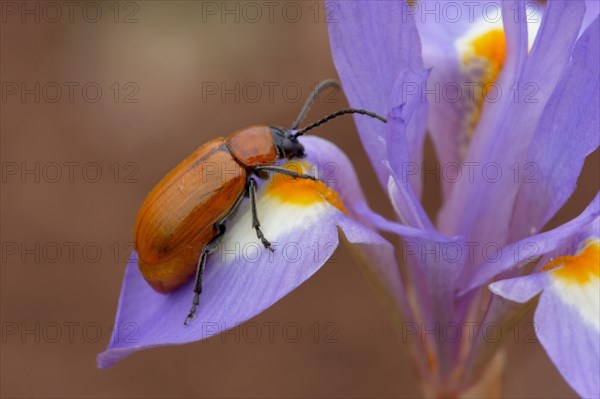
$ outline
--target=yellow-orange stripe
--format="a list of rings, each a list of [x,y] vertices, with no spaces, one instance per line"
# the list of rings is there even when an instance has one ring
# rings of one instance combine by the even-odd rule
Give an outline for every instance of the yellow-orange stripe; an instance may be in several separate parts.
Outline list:
[[[325,201],[332,205],[344,213],[347,213],[342,200],[338,192],[321,181],[317,181],[301,178],[297,179],[292,177],[281,174],[274,174],[272,179],[266,189],[266,194],[276,198],[282,202],[305,206]],[[306,173],[310,170],[311,165],[304,161],[292,161],[282,166],[288,169],[300,173]]]

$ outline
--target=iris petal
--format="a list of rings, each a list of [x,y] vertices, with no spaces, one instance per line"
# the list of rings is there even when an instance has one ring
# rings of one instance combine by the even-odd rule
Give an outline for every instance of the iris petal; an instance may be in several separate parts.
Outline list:
[[[473,192],[483,189],[480,177],[476,182],[470,179],[460,178],[452,187],[452,195],[448,196],[438,216],[438,226],[441,231],[450,234],[465,234],[469,230],[467,226],[485,217],[480,210],[473,207],[470,189]],[[527,54],[528,44],[527,24],[524,18],[503,18],[503,23],[506,41],[506,54],[502,71],[497,82],[497,86],[505,90],[516,82],[521,74]],[[487,161],[484,153],[487,149],[490,134],[494,134],[494,128],[508,119],[511,102],[510,96],[503,95],[496,101],[485,101],[481,116],[464,160],[474,165],[481,165]],[[502,3],[502,13],[506,16],[515,13],[509,7],[508,3]],[[525,13],[523,1],[510,4],[521,13]]]
[[[600,3],[596,0],[586,0],[586,11],[585,15],[580,32],[580,36],[598,16],[600,13]]]
[[[417,71],[423,68],[421,57],[421,46],[419,36],[410,10],[404,1],[331,1],[336,10],[336,21],[328,24],[331,47],[335,64],[351,107],[367,109],[386,116],[390,109],[389,99],[392,94],[392,82],[396,82],[400,72],[407,68]],[[388,158],[386,150],[385,125],[379,121],[356,115],[355,120],[364,147],[374,167],[382,187],[387,188],[389,174],[385,162]],[[422,147],[425,131],[414,131],[414,136],[408,137],[410,159],[405,160],[420,163],[422,155]],[[420,181],[415,181],[415,192],[420,193]]]
[[[418,195],[414,189],[414,178],[420,181],[421,174],[413,172],[419,169],[420,165],[410,161],[411,157],[409,151],[411,147],[409,143],[410,137],[418,136],[417,131],[425,132],[427,117],[427,104],[424,100],[423,91],[428,75],[426,71],[406,69],[399,74],[394,85],[390,99],[390,109],[388,117],[386,140],[387,144],[387,155],[390,177],[387,183],[388,193],[400,220],[407,225],[428,231],[435,230],[427,215],[419,202]]]
[[[481,111],[482,101],[475,101],[476,94],[482,94],[484,83],[479,76],[473,76],[465,67],[464,44],[470,45],[475,39],[494,29],[502,29],[502,20],[487,17],[500,7],[497,2],[490,1],[474,2],[461,1],[448,4],[442,2],[420,1],[415,8],[417,26],[423,43],[423,58],[426,67],[431,68],[431,75],[427,85],[430,110],[428,126],[441,165],[460,164],[464,157],[473,131],[469,120],[475,122]],[[454,184],[448,179],[442,179],[442,194],[446,199]],[[446,10],[441,18],[431,10]],[[485,43],[495,48],[500,48],[502,43]],[[475,68],[477,73],[483,68]]]
[[[492,173],[476,173],[473,181],[462,179],[457,183],[452,195],[443,210],[440,220],[443,225],[443,231],[454,234],[463,233],[467,238],[484,242],[496,242],[503,246],[509,237],[509,223],[520,184],[510,172],[516,163],[521,167],[526,163],[528,149],[544,109],[559,80],[561,74],[568,63],[581,25],[585,9],[582,1],[554,1],[549,3],[537,37],[529,57],[518,62],[522,67],[522,72],[515,75],[516,80],[501,86],[506,92],[513,82],[522,90],[527,90],[526,84],[535,90],[535,101],[525,101],[524,97],[515,102],[513,96],[503,96],[500,101],[503,105],[491,120],[486,119],[486,109],[478,128],[485,130],[487,134],[480,134],[477,130],[466,161],[478,163],[482,167],[493,166]],[[490,212],[493,212],[494,223],[482,223],[479,221],[492,219]],[[507,29],[507,43],[511,42],[511,32]],[[524,44],[528,43],[525,33]]]
[[[499,296],[518,302],[526,302],[541,292],[534,318],[534,326],[540,342],[566,381],[583,397],[600,397],[600,341],[598,337],[600,330],[600,265],[598,258],[598,235],[592,241],[584,240],[582,250],[565,261],[559,259],[555,268],[531,275],[497,282],[490,285],[490,289]],[[578,278],[582,273],[587,275],[584,279]]]
[[[574,190],[586,156],[598,148],[600,141],[598,134],[600,127],[600,22],[597,17],[577,43],[571,60],[564,72],[542,115],[540,123],[532,140],[528,156],[529,172],[536,172],[522,182],[511,223],[511,241],[538,232],[569,198]]]
[[[576,237],[583,231],[587,229],[596,229],[600,216],[600,193],[594,199],[579,216],[567,223],[549,231],[528,237],[506,246],[498,259],[481,263],[472,273],[462,275],[460,285],[462,294],[489,281],[496,276],[512,269],[522,267],[527,263],[541,256],[555,251],[568,240],[572,237]]]
[[[191,304],[193,280],[172,294],[162,295],[152,290],[140,274],[134,252],[127,267],[116,318],[116,324],[135,326],[135,334],[123,340],[116,331],[106,351],[98,356],[98,367],[109,367],[124,357],[136,351],[157,346],[187,343],[207,338],[242,323],[268,308],[311,276],[327,261],[339,243],[338,227],[350,243],[357,244],[379,253],[382,258],[394,260],[392,246],[367,227],[347,216],[327,200],[327,195],[312,197],[310,201],[287,201],[268,193],[269,183],[265,183],[258,193],[257,209],[263,232],[276,248],[273,253],[263,248],[252,227],[250,210],[246,203],[227,225],[228,229],[216,252],[210,255],[204,275],[203,291],[196,318],[187,327],[182,324]],[[353,194],[360,200],[362,193],[352,192],[359,189],[357,182],[344,180],[348,176],[355,177],[354,171],[342,170],[349,167],[349,161],[336,147],[322,139],[306,138],[302,141],[309,156],[305,159],[314,165],[323,157],[340,168],[336,174],[329,176],[330,187],[338,191],[349,210],[353,209]],[[374,265],[376,271],[395,281],[388,289],[400,292],[398,271],[392,262],[379,267]],[[289,192],[293,193],[295,180],[289,180]]]

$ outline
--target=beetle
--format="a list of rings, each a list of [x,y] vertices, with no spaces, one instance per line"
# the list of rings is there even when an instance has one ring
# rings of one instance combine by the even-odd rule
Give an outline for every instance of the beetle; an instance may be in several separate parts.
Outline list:
[[[194,318],[202,289],[202,278],[208,255],[217,248],[219,238],[225,234],[225,225],[246,197],[250,199],[252,214],[252,225],[264,247],[273,251],[271,244],[262,232],[256,209],[257,182],[255,177],[266,178],[269,173],[280,173],[296,178],[317,180],[312,175],[298,173],[275,165],[278,160],[305,157],[304,148],[298,139],[304,133],[339,116],[347,114],[362,114],[386,122],[385,118],[367,110],[350,108],[340,110],[302,129],[298,127],[320,93],[328,87],[340,88],[336,80],[326,80],[317,85],[290,129],[258,125],[239,130],[225,137],[216,138],[201,146],[166,175],[150,192],[142,203],[134,225],[134,248],[138,255],[138,266],[144,278],[155,291],[166,294],[178,289],[195,274],[194,294],[191,309],[183,324]]]

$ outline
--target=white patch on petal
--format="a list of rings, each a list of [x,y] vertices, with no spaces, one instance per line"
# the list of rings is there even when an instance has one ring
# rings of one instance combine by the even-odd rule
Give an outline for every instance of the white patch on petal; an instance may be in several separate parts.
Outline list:
[[[269,241],[280,241],[294,231],[303,230],[307,230],[309,226],[317,224],[326,212],[337,212],[334,207],[326,203],[317,203],[310,206],[299,206],[282,203],[266,195],[262,196],[258,193],[259,198],[257,204],[257,212],[261,230]],[[227,234],[227,240],[233,239],[238,242],[255,242],[260,243],[252,226],[252,213],[249,205],[240,215],[234,226],[228,229]],[[249,237],[255,238],[248,241]]]
[[[264,185],[257,193],[257,215],[261,230],[265,238],[273,244],[272,248],[277,250],[279,244],[284,245],[292,242],[294,236],[299,236],[303,233],[323,223],[325,216],[341,212],[336,206],[343,206],[336,193],[323,183],[285,177],[283,181],[280,176]],[[220,258],[224,260],[232,257],[237,252],[243,257],[255,260],[261,256],[269,253],[258,238],[252,223],[252,211],[249,199],[247,199],[232,222],[227,224],[227,231],[221,242],[220,249],[221,253]],[[334,201],[335,206],[327,201]]]
[[[584,241],[576,254],[559,257],[553,260],[544,267],[549,273],[553,283],[551,287],[566,304],[573,306],[584,321],[594,327],[597,331],[600,330],[600,240],[592,238]]]
[[[600,279],[596,278],[583,285],[575,284],[563,280],[558,278],[554,278],[553,283],[550,289],[553,289],[565,303],[573,307],[584,321],[595,328],[598,331],[600,331]]]
[[[538,2],[535,6],[528,6],[526,13],[527,26],[528,30],[528,48],[531,50],[540,27],[542,18],[543,10],[542,6],[540,6]]]
[[[493,30],[504,30],[502,19],[495,15],[496,7],[489,7],[489,11],[490,15],[486,16],[483,8],[480,12],[475,12],[474,16],[479,18],[468,25],[469,29],[461,36],[456,39],[454,43],[456,49],[459,55],[465,55],[472,51],[471,47],[472,43],[476,38],[480,37]],[[528,32],[528,48],[531,49],[540,27],[543,13],[543,7],[538,3],[534,2],[527,5],[524,18],[526,19]],[[496,10],[500,11],[500,6],[498,5]],[[514,14],[507,17],[514,18]]]
[[[480,37],[493,30],[503,30],[502,19],[494,20],[488,20],[481,18],[469,25],[469,29],[465,33],[465,34],[457,38],[454,44],[459,55],[464,55],[472,52],[472,42],[479,37]]]

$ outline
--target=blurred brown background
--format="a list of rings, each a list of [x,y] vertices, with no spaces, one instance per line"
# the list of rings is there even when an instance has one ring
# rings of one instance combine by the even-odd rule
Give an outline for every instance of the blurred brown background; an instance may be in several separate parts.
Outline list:
[[[304,336],[295,344],[276,334],[273,342],[235,342],[235,336],[215,337],[206,342],[140,352],[107,370],[97,370],[94,358],[108,343],[137,209],[147,192],[163,175],[200,144],[250,124],[263,123],[288,126],[295,117],[314,82],[336,76],[329,50],[323,6],[320,2],[265,3],[213,2],[129,2],[73,3],[72,10],[60,2],[48,7],[45,2],[2,2],[1,43],[1,151],[2,167],[1,208],[1,313],[2,331],[0,387],[1,397],[413,397],[418,395],[407,346],[398,339],[387,315],[346,250],[338,249],[335,260],[304,285],[252,321],[256,323],[299,323]],[[509,344],[509,364],[505,378],[506,397],[564,397],[573,395],[537,344]],[[341,146],[351,157],[373,207],[390,216],[388,203],[377,185],[350,118],[337,121],[319,132]],[[598,153],[589,159],[577,193],[553,223],[563,222],[581,210],[598,189]],[[336,343],[314,342],[314,325],[332,322],[337,326]],[[347,105],[342,93],[337,93],[330,103],[318,102],[309,120]],[[439,205],[437,184],[428,181],[425,205],[432,216]],[[427,161],[434,160],[429,144]]]

